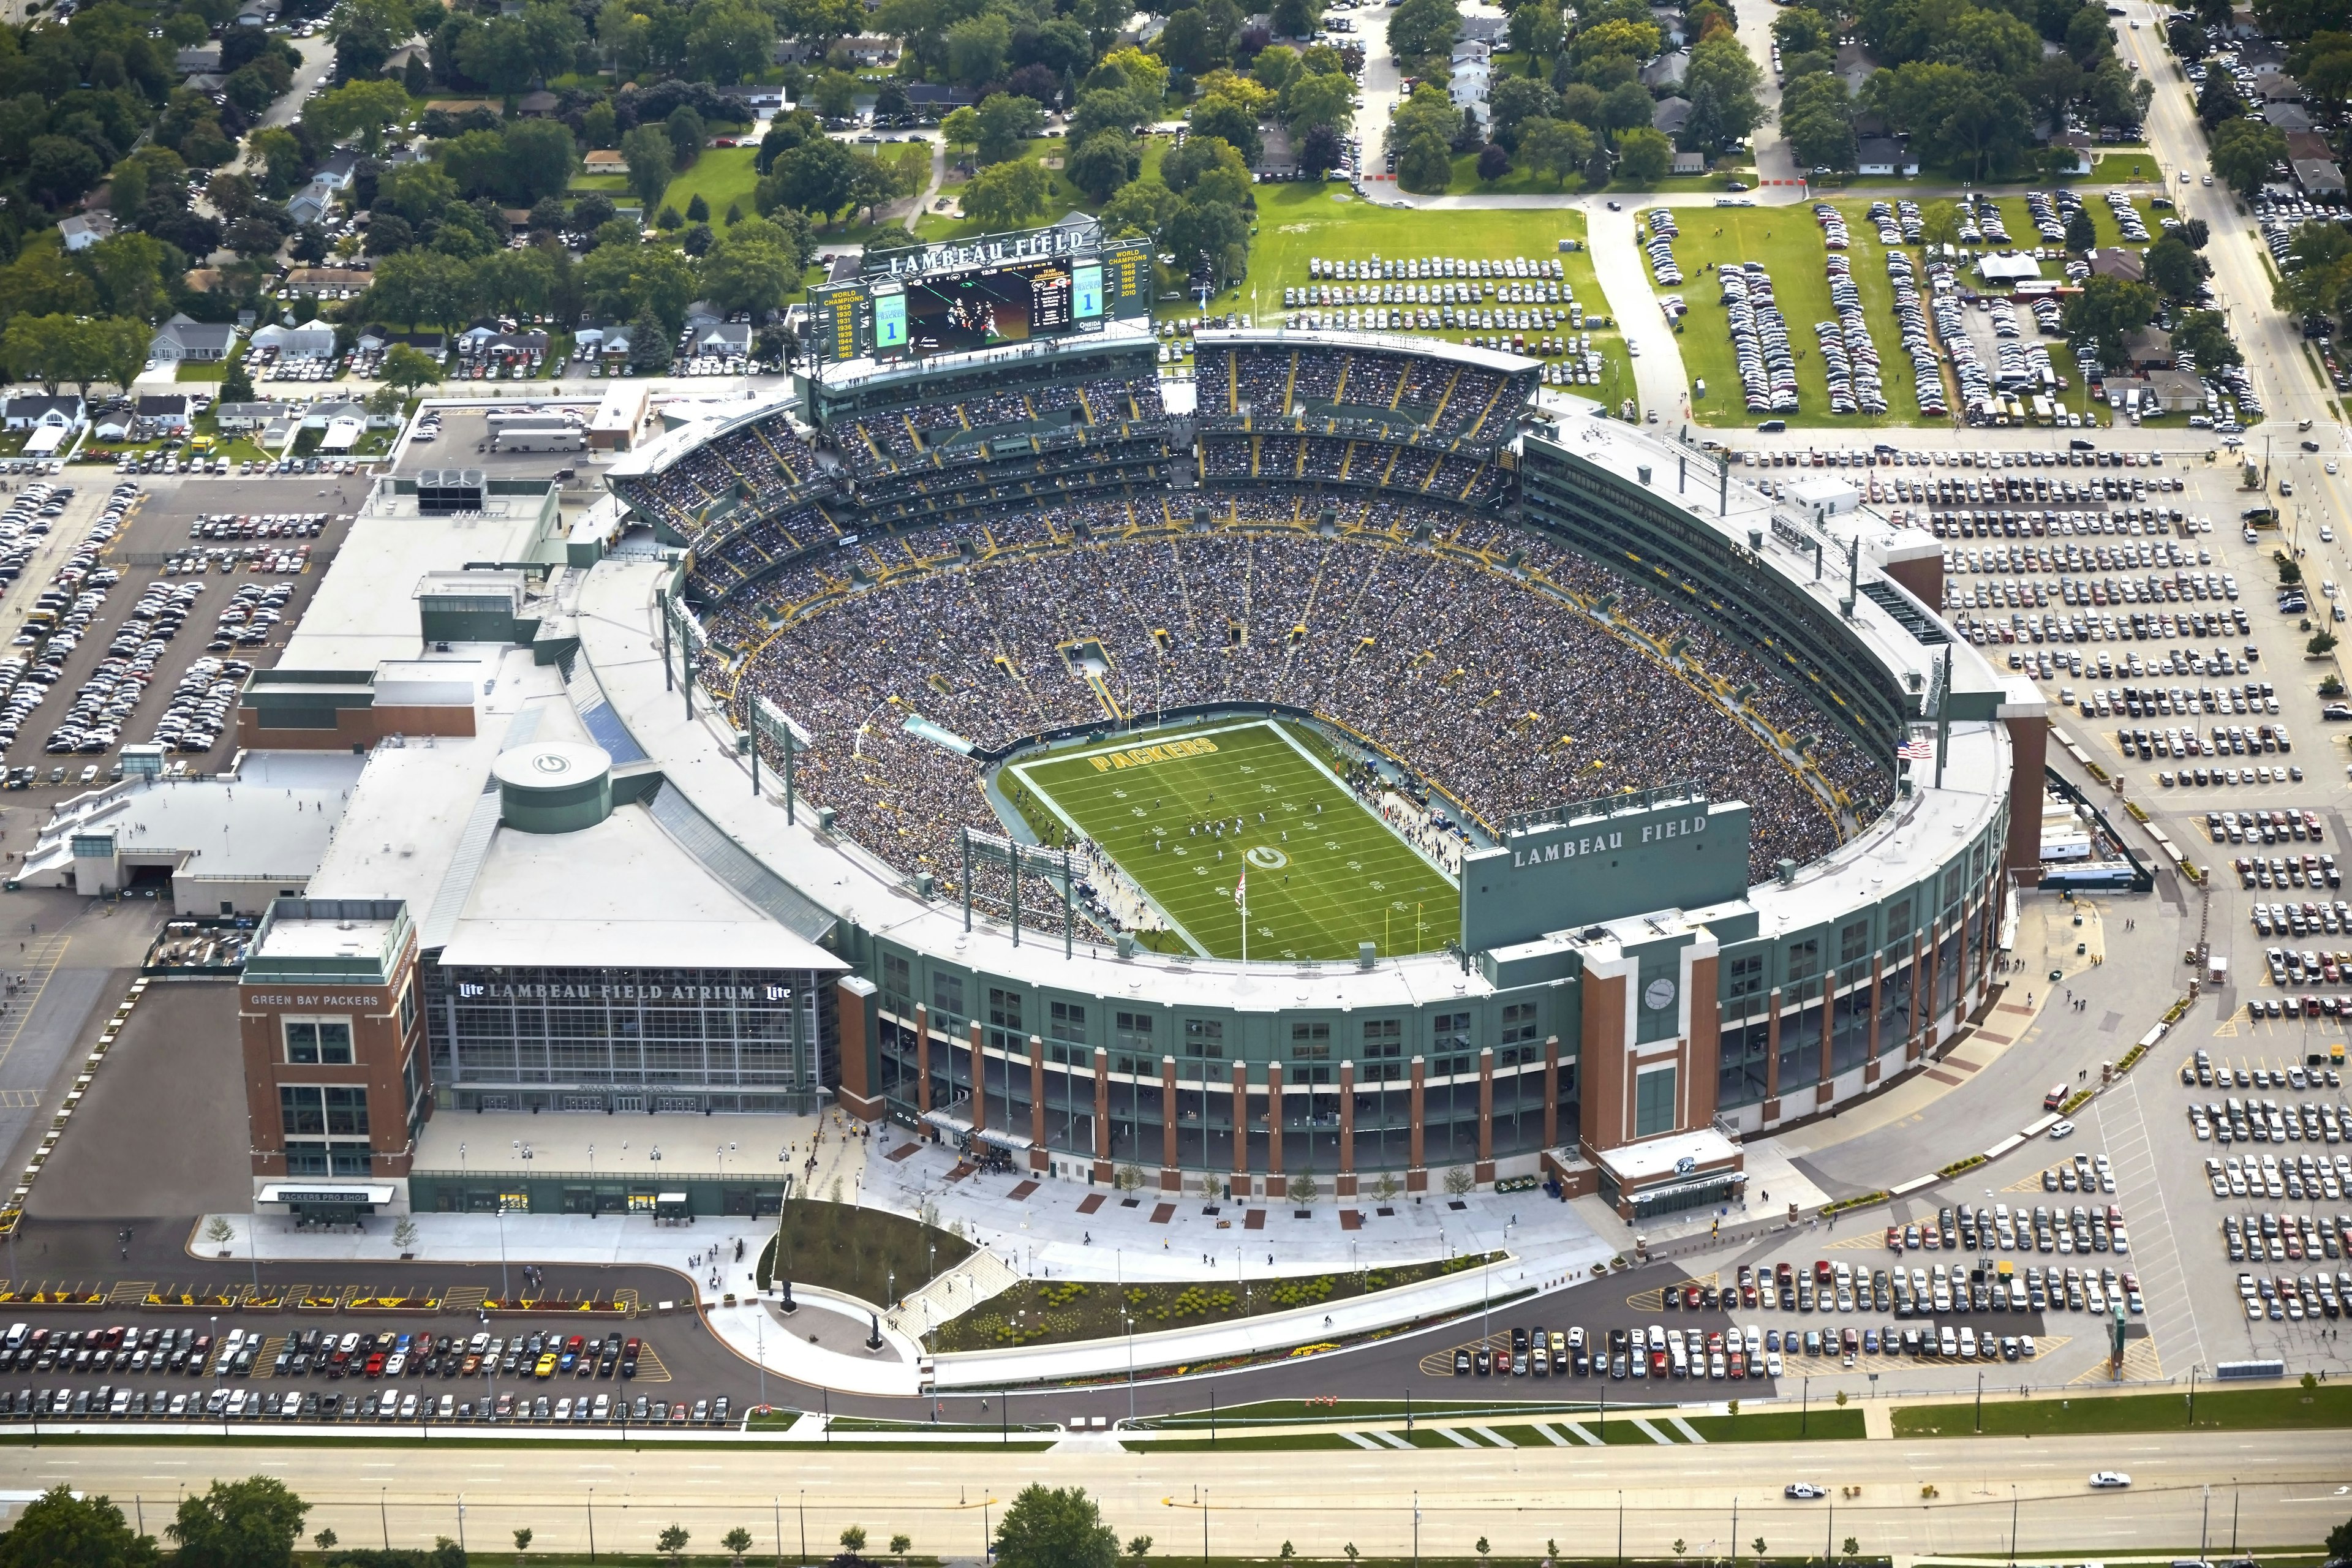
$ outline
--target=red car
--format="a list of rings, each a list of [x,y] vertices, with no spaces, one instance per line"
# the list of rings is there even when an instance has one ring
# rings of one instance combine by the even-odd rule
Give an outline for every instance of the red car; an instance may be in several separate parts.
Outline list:
[[[372,1379],[380,1378],[383,1374],[386,1360],[385,1352],[377,1352],[370,1354],[364,1365],[363,1373],[366,1377]]]

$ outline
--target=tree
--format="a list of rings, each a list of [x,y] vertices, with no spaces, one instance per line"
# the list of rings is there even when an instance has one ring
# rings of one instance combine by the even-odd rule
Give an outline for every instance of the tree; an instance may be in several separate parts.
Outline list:
[[[361,138],[363,150],[372,157],[380,151],[385,130],[408,119],[414,106],[403,85],[384,79],[353,80],[312,100],[304,110],[304,121],[317,125],[331,140],[339,141],[355,134]]]
[[[673,360],[672,336],[655,313],[653,304],[649,301],[640,307],[630,327],[631,363],[638,371],[656,374],[667,370]]]
[[[177,1543],[176,1568],[291,1568],[294,1546],[309,1506],[275,1477],[257,1476],[232,1482],[214,1481],[206,1493],[184,1499],[166,1533]]]
[[[2174,347],[2190,356],[2200,374],[2210,374],[2225,367],[2244,363],[2244,355],[2228,331],[2225,317],[2219,311],[2190,310],[2182,312],[2174,331]]]
[[[975,139],[978,160],[984,167],[1019,158],[1026,153],[1028,142],[1044,130],[1045,114],[1041,106],[1030,99],[1002,93],[990,95],[978,105],[975,116]]]
[[[1119,1542],[1112,1529],[1103,1522],[1098,1507],[1081,1488],[1052,1489],[1033,1482],[1016,1496],[999,1524],[996,1542],[999,1568],[1117,1568]]]
[[[958,149],[975,147],[980,138],[980,125],[977,109],[969,104],[950,110],[941,120],[940,128],[943,142],[951,156]],[[1079,136],[1078,116],[1072,117],[1071,134]],[[1113,121],[1123,117],[1114,114],[1111,118]],[[1114,103],[1113,110],[1121,107]]]
[[[2335,1561],[2352,1557],[2352,1518],[2330,1529],[2325,1543],[2328,1558]]]
[[[675,152],[667,134],[659,126],[641,125],[624,135],[620,151],[627,163],[629,189],[648,214],[656,208],[674,173]]]
[[[1628,184],[1636,188],[1654,187],[1667,174],[1671,166],[1673,149],[1664,135],[1654,129],[1644,127],[1627,132],[1618,139],[1619,170]]]
[[[2237,91],[2231,76],[2226,71],[2208,70],[2197,100],[2198,117],[2210,133],[2225,121],[2242,119],[2246,111],[2245,101]]]
[[[721,1542],[732,1554],[735,1563],[739,1565],[753,1543],[753,1537],[747,1529],[739,1525],[733,1528],[721,1539]]]
[[[1475,171],[1481,182],[1492,184],[1511,171],[1510,156],[1506,149],[1495,143],[1489,143],[1481,150],[1476,162]]]
[[[740,82],[748,69],[755,72],[765,68],[773,54],[776,37],[774,24],[763,9],[737,0],[704,0],[695,6],[686,39],[687,67],[696,77],[725,85]]]
[[[1761,78],[1755,61],[1733,35],[1720,34],[1705,38],[1692,49],[1683,90],[1696,104],[1702,90],[1710,92],[1716,100],[1721,140],[1727,142],[1744,139],[1764,121],[1764,112],[1755,94]]]
[[[1394,111],[1388,133],[1390,150],[1396,155],[1398,181],[1402,189],[1421,194],[1442,194],[1452,176],[1451,142],[1455,119],[1447,93],[1432,86],[1422,86]]]
[[[2077,209],[2065,226],[2064,244],[2069,250],[2086,253],[2096,246],[2095,228],[2088,209],[2084,207]]]
[[[1538,74],[1540,60],[1557,56],[1564,46],[1566,34],[1559,8],[1549,0],[1525,0],[1508,15],[1508,36],[1513,51],[1528,56],[1529,77]]]
[[[1316,125],[1308,130],[1298,146],[1297,157],[1302,170],[1311,178],[1318,179],[1344,163],[1345,152],[1339,132],[1330,126]]]
[[[575,160],[575,146],[569,129],[557,120],[520,120],[504,132],[498,195],[509,205],[527,207],[562,194],[570,184]]]
[[[701,116],[689,105],[682,103],[671,110],[663,123],[663,130],[672,148],[672,169],[682,170],[690,166],[698,159],[706,140],[707,131]]]
[[[2237,119],[2223,124],[2212,135],[2210,158],[2215,174],[2241,195],[2250,199],[2258,195],[2263,183],[2271,176],[2272,166],[2286,158],[2286,144],[2282,131],[2265,122]]]
[[[1011,26],[1002,13],[987,12],[956,22],[946,29],[944,45],[948,72],[958,84],[975,89],[999,79],[1003,73],[1011,42]]]
[[[1601,107],[1601,127],[1613,133],[1653,125],[1654,104],[1647,90],[1637,82],[1627,82],[1619,85],[1605,95]]]
[[[1353,81],[1343,70],[1303,71],[1292,78],[1279,96],[1280,112],[1295,137],[1318,126],[1343,130],[1353,121]]]
[[[2146,285],[2095,273],[2085,280],[2081,290],[2065,307],[2063,319],[2066,331],[2075,342],[2094,343],[2102,364],[2121,363],[2124,335],[2149,324],[2158,301],[2155,290]]]
[[[1849,170],[1856,164],[1858,149],[1853,127],[1853,107],[1843,79],[1827,73],[1803,77],[1790,82],[1783,90],[1780,110],[1780,129],[1801,166]]]
[[[690,1539],[689,1532],[680,1525],[674,1523],[661,1531],[657,1538],[656,1550],[669,1556],[675,1568]]]
[[[94,186],[107,167],[98,153],[82,142],[62,136],[42,135],[32,140],[25,176],[31,191],[52,208],[66,206]]]
[[[1457,1164],[1448,1169],[1444,1180],[1447,1192],[1455,1198],[1463,1197],[1475,1188],[1475,1177],[1469,1166]]]
[[[1319,1184],[1310,1170],[1301,1170],[1293,1175],[1287,1184],[1288,1196],[1295,1205],[1305,1208],[1315,1203],[1322,1194]]]
[[[896,1533],[890,1539],[888,1549],[893,1555],[900,1559],[902,1565],[905,1556],[911,1548],[911,1537],[904,1533]]]
[[[1257,161],[1264,153],[1255,111],[1244,102],[1220,93],[1212,93],[1195,103],[1188,119],[1195,134],[1218,138],[1239,152],[1246,163]]]
[[[393,1239],[396,1247],[404,1252],[414,1247],[418,1235],[418,1231],[412,1215],[404,1215],[395,1225],[393,1234]]]
[[[818,73],[809,90],[808,99],[819,114],[830,121],[845,119],[853,113],[858,84],[856,78],[843,70],[828,68]]]
[[[1495,141],[1516,151],[1519,126],[1528,119],[1555,116],[1559,107],[1559,98],[1538,79],[1508,76],[1494,84],[1488,97],[1488,110]]]
[[[963,216],[992,229],[1014,229],[1043,212],[1050,187],[1045,170],[1038,164],[1024,160],[985,167],[965,185],[961,200]]]
[[[853,1556],[862,1553],[867,1540],[866,1532],[861,1525],[853,1523],[840,1531],[839,1540],[845,1551]]]
[[[227,365],[219,395],[220,403],[238,403],[254,401],[257,395],[241,355]]]
[[[534,1533],[531,1529],[526,1527],[514,1530],[512,1535],[516,1550],[519,1568],[532,1542]]]
[[[141,1568],[162,1562],[153,1537],[135,1534],[121,1510],[103,1494],[77,1499],[61,1484],[26,1504],[5,1535],[0,1535],[0,1568]]]
[[[1148,1534],[1139,1534],[1129,1539],[1126,1547],[1126,1554],[1139,1567],[1154,1545],[1154,1538]]]
[[[1090,136],[1069,155],[1064,173],[1070,182],[1098,204],[1108,200],[1117,190],[1138,176],[1140,160],[1130,138],[1122,131],[1108,128]]]
[[[2148,248],[2144,259],[2146,280],[2167,298],[2178,301],[2195,298],[2200,284],[2210,275],[2210,265],[2176,233],[2167,231]]]
[[[768,174],[755,188],[754,205],[763,216],[782,206],[795,208],[827,221],[850,203],[856,169],[852,153],[839,142],[822,136],[780,154]]]
[[[330,1551],[339,1542],[339,1537],[331,1528],[324,1528],[313,1534],[312,1539],[315,1546],[322,1552]]]
[[[406,398],[419,388],[440,384],[440,360],[404,343],[394,343],[391,352],[383,355],[383,383]]]
[[[1420,59],[1447,50],[1461,29],[1461,16],[1453,0],[1406,0],[1392,13],[1386,34],[1391,53],[1402,62]]]

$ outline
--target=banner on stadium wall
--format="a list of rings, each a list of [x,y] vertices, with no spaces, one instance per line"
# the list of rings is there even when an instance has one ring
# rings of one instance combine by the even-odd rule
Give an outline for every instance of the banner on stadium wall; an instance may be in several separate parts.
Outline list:
[[[1668,800],[1626,796],[1629,804],[1612,811],[1611,796],[1507,828],[1499,847],[1473,852],[1465,858],[1462,874],[1463,947],[1472,953],[1533,940],[1547,933],[1662,910],[1704,908],[1743,898],[1748,889],[1750,823],[1746,803],[1711,803],[1696,795]]]

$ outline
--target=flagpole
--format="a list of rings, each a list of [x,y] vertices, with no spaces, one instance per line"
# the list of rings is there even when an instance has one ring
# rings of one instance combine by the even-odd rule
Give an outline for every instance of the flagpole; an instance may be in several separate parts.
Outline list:
[[[1237,889],[1241,895],[1240,901],[1242,920],[1242,935],[1241,952],[1242,961],[1246,964],[1248,925],[1246,897],[1246,879],[1244,871],[1237,884]]]

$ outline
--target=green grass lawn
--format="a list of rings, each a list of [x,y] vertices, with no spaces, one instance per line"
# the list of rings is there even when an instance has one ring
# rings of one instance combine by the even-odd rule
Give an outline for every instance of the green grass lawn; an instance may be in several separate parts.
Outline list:
[[[2122,1433],[2184,1429],[2191,1425],[2186,1388],[2179,1393],[2076,1399],[2050,1396],[1987,1405],[1981,1411],[1981,1433],[2000,1436]],[[2195,1396],[2194,1425],[2199,1429],[2330,1428],[2352,1426],[2352,1386],[2334,1383],[2307,1390],[2294,1385],[2248,1389],[2201,1388]],[[1978,1414],[1971,1402],[1897,1408],[1891,1414],[1895,1436],[1969,1436],[1978,1430]]]
[[[1261,327],[1280,322],[1283,288],[1308,285],[1310,258],[1360,259],[1409,256],[1559,258],[1575,298],[1593,312],[1609,313],[1588,252],[1559,253],[1559,239],[1586,237],[1584,215],[1565,209],[1457,210],[1424,211],[1378,206],[1355,197],[1345,186],[1285,183],[1258,188],[1258,218],[1246,279],[1209,301],[1210,314],[1246,310]],[[1605,360],[1600,384],[1562,389],[1613,405],[1633,392],[1633,381],[1621,336],[1613,331],[1595,331],[1594,344]],[[1159,307],[1161,316],[1194,314],[1196,302],[1168,300]],[[1460,342],[1475,334],[1460,331],[1404,335]]]
[[[664,194],[662,205],[672,206],[683,216],[694,196],[699,194],[708,205],[714,226],[720,225],[730,204],[737,205],[746,216],[753,213],[752,193],[758,178],[753,166],[757,149],[751,147],[706,149],[692,166],[675,176]]]
[[[1008,794],[1024,785],[1064,823],[1106,848],[1199,950],[1216,957],[1240,957],[1244,943],[1234,888],[1248,867],[1248,948],[1262,958],[1328,959],[1354,956],[1360,942],[1372,942],[1383,954],[1422,951],[1455,931],[1459,922],[1458,889],[1302,751],[1282,725],[1264,721],[1160,731],[1112,747],[1095,747],[1012,766],[1003,783]],[[1189,829],[1213,817],[1227,824],[1223,837]],[[1144,749],[1189,745],[1211,748],[1176,756]]]
[[[925,1284],[937,1272],[954,1267],[973,1251],[971,1242],[907,1216],[832,1201],[797,1199],[784,1205],[775,1230],[760,1254],[754,1271],[762,1284],[775,1277],[845,1293],[866,1302],[886,1307]]]

